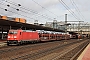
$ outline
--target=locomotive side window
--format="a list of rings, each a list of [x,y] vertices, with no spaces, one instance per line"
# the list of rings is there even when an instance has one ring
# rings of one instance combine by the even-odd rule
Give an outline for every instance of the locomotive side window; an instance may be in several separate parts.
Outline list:
[[[21,31],[20,34],[21,36]]]

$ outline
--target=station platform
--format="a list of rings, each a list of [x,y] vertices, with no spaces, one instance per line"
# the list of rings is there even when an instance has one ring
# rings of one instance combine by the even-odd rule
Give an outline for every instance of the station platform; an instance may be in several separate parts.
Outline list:
[[[78,58],[77,60],[90,60],[90,42],[89,44],[81,54]]]

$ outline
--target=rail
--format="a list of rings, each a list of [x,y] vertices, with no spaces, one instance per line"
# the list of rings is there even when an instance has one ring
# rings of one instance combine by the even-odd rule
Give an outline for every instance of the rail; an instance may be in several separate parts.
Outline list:
[[[89,42],[85,44],[87,45],[83,45],[85,46],[77,52],[70,60],[76,60],[78,57],[87,46],[89,43]]]

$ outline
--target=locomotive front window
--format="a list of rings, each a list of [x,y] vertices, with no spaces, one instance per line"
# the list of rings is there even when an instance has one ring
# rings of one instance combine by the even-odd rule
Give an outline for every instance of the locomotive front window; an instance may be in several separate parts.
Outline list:
[[[9,34],[17,34],[17,31],[10,31]]]

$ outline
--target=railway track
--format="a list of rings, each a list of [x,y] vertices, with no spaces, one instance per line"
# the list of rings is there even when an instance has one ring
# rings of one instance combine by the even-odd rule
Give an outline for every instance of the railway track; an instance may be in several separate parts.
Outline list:
[[[0,59],[4,60],[8,59],[6,60],[26,60],[24,59],[31,60],[45,60],[43,59],[47,60],[48,58],[48,60],[57,59],[55,60],[59,59],[60,60],[60,56],[59,58],[55,56],[58,56],[56,55],[61,56],[61,54],[65,52],[66,50],[67,52],[67,48],[69,51],[69,46],[72,45],[74,45],[71,47],[75,47],[75,45],[80,44],[82,41],[83,43],[89,40],[84,40],[86,41],[82,40],[65,40],[63,41],[57,41],[44,43],[36,44],[27,45],[23,46],[18,46],[20,47],[17,46],[9,48],[1,49],[0,50]]]
[[[44,47],[48,47],[47,48],[51,46],[51,47],[56,44],[56,45],[61,44],[62,44],[66,41],[57,41],[53,42],[49,42],[36,44],[25,45],[21,46],[12,46],[4,47],[0,49],[0,59],[4,60],[5,57],[5,60],[8,59],[6,60],[10,60],[10,59],[20,55],[21,54],[28,54],[28,52],[32,53],[39,50],[40,49],[44,49]],[[75,40],[70,40],[73,41]],[[69,42],[69,41],[68,40],[68,42]],[[9,59],[9,57],[10,57],[10,58]]]
[[[65,52],[61,54],[53,59],[51,60],[77,60],[77,58],[84,49],[88,44],[88,41],[84,41],[84,42],[77,43],[73,45],[70,46],[73,46],[68,49],[70,50],[63,51]]]

